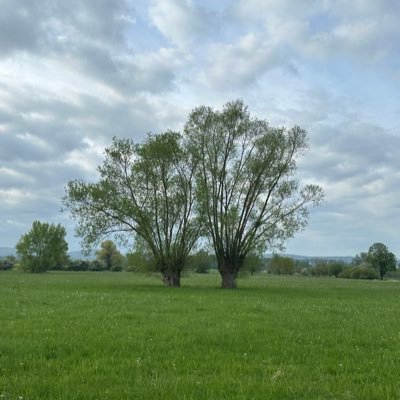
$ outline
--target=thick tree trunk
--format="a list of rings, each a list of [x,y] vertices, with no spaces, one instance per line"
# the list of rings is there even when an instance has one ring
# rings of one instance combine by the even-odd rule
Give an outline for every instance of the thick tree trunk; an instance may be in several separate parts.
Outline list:
[[[238,272],[243,263],[244,258],[237,257],[233,259],[226,259],[223,257],[218,258],[218,269],[220,273],[222,279],[221,286],[224,289],[236,289],[236,281],[238,274]]]
[[[166,271],[164,272],[163,273],[163,281],[165,286],[168,287],[180,287],[180,275],[181,275],[180,271]]]
[[[221,277],[222,278],[221,287],[224,289],[232,289],[236,288],[236,280],[237,274],[233,272],[229,271],[220,271]]]

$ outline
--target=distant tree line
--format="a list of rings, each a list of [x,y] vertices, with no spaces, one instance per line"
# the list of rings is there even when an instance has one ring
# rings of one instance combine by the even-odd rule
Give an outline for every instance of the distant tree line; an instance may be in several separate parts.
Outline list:
[[[65,240],[66,231],[62,226],[35,221],[30,231],[22,235],[16,247],[18,258],[11,256],[0,259],[0,271],[10,270],[17,266],[23,270],[31,272],[44,272],[48,270],[77,271],[120,271],[124,270],[134,272],[160,272],[148,247],[138,241],[133,252],[123,256],[112,240],[102,241],[95,260],[84,260],[70,259],[67,254],[68,245]],[[327,276],[356,279],[382,279],[387,273],[392,277],[398,277],[396,256],[383,243],[374,243],[367,252],[362,252],[355,256],[351,264],[330,260],[317,259],[312,261],[296,260],[290,257],[275,254],[271,257],[265,257],[258,254],[251,254],[247,256],[241,270],[241,275],[258,273],[264,271],[273,274],[284,275]],[[207,273],[212,269],[218,269],[218,260],[216,254],[211,254],[204,250],[190,253],[186,262],[186,270],[198,273]]]

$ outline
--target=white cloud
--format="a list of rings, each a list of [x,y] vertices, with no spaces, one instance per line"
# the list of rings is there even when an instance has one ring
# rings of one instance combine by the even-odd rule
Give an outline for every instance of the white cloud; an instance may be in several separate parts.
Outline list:
[[[286,62],[284,55],[276,48],[266,41],[252,33],[242,36],[235,44],[214,44],[209,47],[207,58],[207,65],[205,70],[200,73],[200,80],[211,86],[216,86],[217,88],[232,87],[240,87],[251,84],[261,77],[265,72]]]
[[[101,162],[104,149],[115,135],[141,140],[148,133],[181,128],[191,108],[204,104],[219,107],[233,98],[242,97],[253,113],[275,125],[291,126],[297,124],[309,130],[311,150],[299,164],[302,181],[322,183],[327,194],[326,205],[313,212],[309,228],[289,244],[303,254],[354,254],[379,239],[393,246],[398,226],[400,167],[396,151],[399,146],[399,72],[400,2],[392,0],[319,1],[253,0],[202,2],[195,0],[169,0],[139,1],[111,0],[103,2],[61,1],[21,1],[21,7],[15,7],[15,1],[3,0],[0,17],[0,211],[6,211],[8,220],[16,222],[7,226],[7,236],[0,235],[0,245],[17,238],[36,219],[66,222],[66,215],[59,216],[60,200],[67,182],[72,179],[96,180],[96,168]]]
[[[173,44],[179,48],[186,48],[197,40],[212,33],[211,28],[213,25],[212,14],[190,0],[154,0],[149,11],[150,17],[152,22],[167,39]]]

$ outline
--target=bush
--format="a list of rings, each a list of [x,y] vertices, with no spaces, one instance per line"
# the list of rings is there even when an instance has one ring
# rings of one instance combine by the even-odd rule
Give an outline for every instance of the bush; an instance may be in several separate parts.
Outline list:
[[[0,260],[0,271],[5,271],[13,269],[15,265],[15,260],[11,257],[7,257]]]
[[[338,277],[345,267],[345,264],[341,262],[331,262],[333,263],[329,263],[329,271],[331,276],[333,276]]]
[[[196,253],[189,256],[187,262],[187,269],[194,272],[204,274],[208,273],[211,268],[216,268],[216,257],[212,254],[208,254],[208,252],[204,250],[201,250]]]
[[[302,270],[301,268],[300,274],[303,276],[310,276],[310,273],[309,268],[303,268]]]
[[[97,260],[96,260],[89,261],[89,264],[88,271],[96,271],[94,272],[101,271],[105,271],[106,269],[105,265],[101,262]]]
[[[67,271],[88,271],[90,267],[90,261],[77,259],[73,259],[75,260],[69,260],[64,269]]]
[[[258,273],[266,269],[266,260],[259,255],[255,254],[249,254],[245,259],[244,264],[242,268],[242,272],[247,272],[251,274],[252,275],[256,273]]]
[[[358,266],[346,268],[340,273],[339,277],[349,279],[365,279],[369,280],[378,279],[379,277],[378,273],[376,270],[364,265],[359,265],[361,266]]]

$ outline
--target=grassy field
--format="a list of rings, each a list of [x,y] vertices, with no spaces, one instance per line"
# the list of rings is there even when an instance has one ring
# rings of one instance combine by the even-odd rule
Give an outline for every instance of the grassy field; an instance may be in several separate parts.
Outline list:
[[[3,271],[0,275],[0,399],[264,399],[400,399],[400,283],[295,277],[256,276],[239,281],[239,289],[232,291],[218,289],[219,277],[215,274],[184,277],[181,289],[162,288],[160,278],[129,273],[49,273],[42,276]]]

